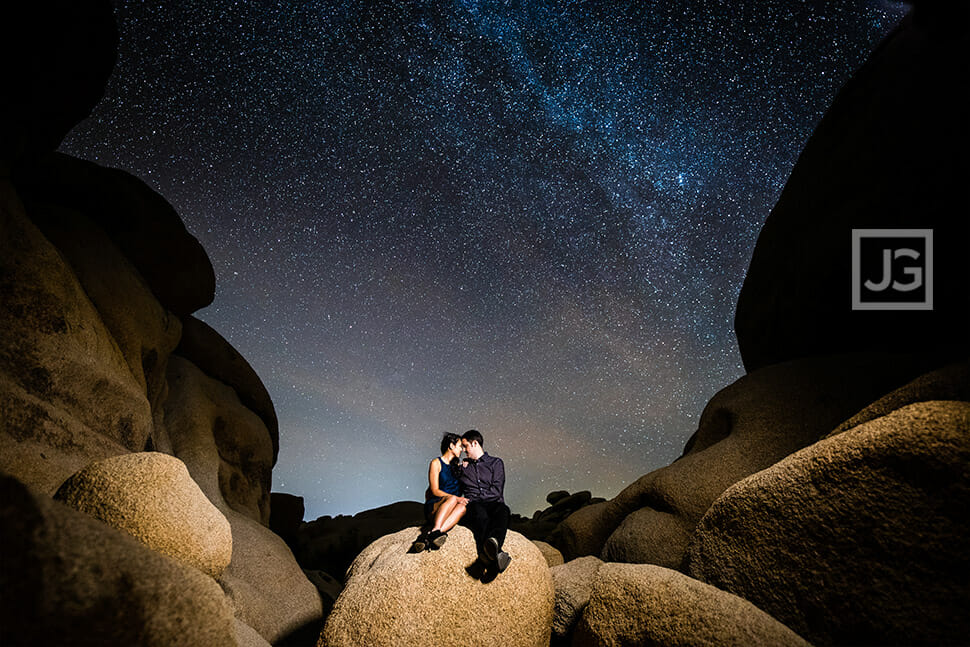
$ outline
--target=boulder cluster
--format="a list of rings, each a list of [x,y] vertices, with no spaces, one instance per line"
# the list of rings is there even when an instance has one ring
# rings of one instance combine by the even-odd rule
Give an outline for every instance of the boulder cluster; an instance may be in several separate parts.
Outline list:
[[[302,499],[269,491],[280,440],[275,409],[258,375],[219,333],[191,315],[214,299],[215,279],[207,254],[165,199],[131,174],[53,152],[63,137],[98,102],[114,63],[117,36],[109,3],[55,1],[15,4],[0,10],[1,48],[18,65],[6,86],[10,100],[0,106],[0,551],[0,642],[7,644],[227,645],[523,645],[820,645],[965,644],[970,630],[970,412],[970,264],[965,263],[970,221],[963,183],[970,177],[968,99],[961,89],[970,75],[968,3],[918,3],[844,87],[812,136],[760,235],[739,300],[735,328],[747,374],[712,397],[678,460],[635,481],[610,500],[554,491],[531,519],[514,515],[505,546],[512,566],[494,579],[475,574],[476,545],[469,530],[457,526],[439,551],[407,552],[424,519],[420,502],[401,502],[355,515],[304,522]],[[928,310],[852,310],[852,229],[933,229],[934,307]],[[37,56],[8,50],[26,34]]]
[[[970,76],[967,4],[918,3],[843,88],[809,141],[760,235],[737,307],[735,327],[747,374],[712,397],[680,459],[637,480],[612,499],[580,509],[557,527],[550,537],[567,562],[552,568],[556,591],[553,642],[577,645],[687,645],[814,644],[821,645],[966,644],[970,623],[964,610],[970,602],[970,338],[970,266],[965,261],[970,232],[970,207],[960,189],[969,172],[968,96],[959,89]],[[933,309],[852,309],[852,230],[931,229],[933,236]]]
[[[3,48],[30,42],[31,52],[11,52],[7,59],[17,61],[0,115],[0,471],[3,566],[0,570],[0,642],[7,644],[133,644],[264,645],[309,632],[315,641],[322,618],[321,595],[279,537],[269,530],[271,471],[280,448],[274,407],[258,375],[221,335],[191,315],[214,299],[215,281],[210,259],[167,200],[131,174],[54,152],[63,137],[99,101],[114,63],[117,35],[109,2],[53,2],[12,4],[2,9]]]

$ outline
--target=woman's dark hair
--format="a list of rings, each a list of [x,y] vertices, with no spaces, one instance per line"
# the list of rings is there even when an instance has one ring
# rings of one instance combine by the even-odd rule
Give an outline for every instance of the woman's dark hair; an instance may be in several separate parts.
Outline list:
[[[461,436],[453,433],[444,433],[441,443],[441,453],[444,454],[449,448],[453,444],[461,441]]]

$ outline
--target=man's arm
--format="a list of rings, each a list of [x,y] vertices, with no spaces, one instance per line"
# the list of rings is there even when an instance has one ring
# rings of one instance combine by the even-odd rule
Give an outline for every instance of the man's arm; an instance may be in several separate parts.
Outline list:
[[[505,471],[502,459],[496,457],[493,466],[493,477],[490,489],[490,495],[496,500],[504,500]]]

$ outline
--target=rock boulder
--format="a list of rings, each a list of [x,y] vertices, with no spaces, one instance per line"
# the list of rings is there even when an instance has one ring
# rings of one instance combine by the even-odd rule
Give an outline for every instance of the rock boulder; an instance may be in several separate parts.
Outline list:
[[[908,405],[821,441],[734,485],[717,500],[699,525],[690,545],[687,564],[690,575],[750,600],[815,644],[960,644],[970,635],[970,617],[964,612],[970,599],[970,514],[970,402],[930,401]]]
[[[553,637],[558,641],[564,643],[571,634],[589,600],[597,573],[604,563],[596,556],[584,556],[550,569],[555,590],[555,609],[553,625]]]
[[[747,601],[675,571],[652,565],[607,563],[596,572],[590,597],[574,634],[573,645],[580,647],[631,645],[666,647],[749,647],[753,645],[808,647],[808,643],[782,624]]]
[[[348,571],[345,585],[326,623],[319,645],[328,647],[385,646],[432,644],[439,647],[462,646],[547,647],[550,639],[554,593],[548,566],[538,549],[529,540],[515,532],[509,532],[504,548],[513,559],[506,571],[487,583],[475,578],[465,570],[477,561],[475,542],[471,532],[460,526],[452,530],[446,543],[440,550],[411,554],[407,551],[420,530],[416,527],[385,536],[368,546],[355,560]],[[488,631],[469,631],[473,620]]]
[[[148,647],[170,647],[174,645],[205,645],[215,647],[235,647],[234,619],[222,591],[214,580],[198,570],[149,549],[129,535],[35,492],[14,479],[0,475],[0,622],[4,645],[140,645]]]
[[[77,510],[88,514],[135,537],[151,549],[194,567],[213,577],[218,577],[228,566],[232,553],[232,538],[229,522],[205,496],[190,475],[183,462],[172,456],[155,452],[122,455],[92,463],[66,481],[54,497]]]
[[[939,352],[950,357],[965,355],[970,349],[966,328],[970,266],[965,259],[970,230],[964,181],[970,174],[970,121],[970,95],[964,91],[970,72],[967,39],[970,8],[966,2],[919,2],[840,91],[808,141],[759,236],[737,304],[735,327],[741,356],[748,371],[800,357],[851,352]],[[852,229],[931,229],[933,233],[932,310],[856,310],[852,308]]]

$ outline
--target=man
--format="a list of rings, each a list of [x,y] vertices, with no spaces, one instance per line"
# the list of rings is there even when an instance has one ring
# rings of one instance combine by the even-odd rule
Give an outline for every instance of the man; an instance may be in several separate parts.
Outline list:
[[[499,573],[504,572],[512,559],[502,548],[507,532],[511,509],[504,503],[505,468],[501,458],[491,456],[484,451],[482,434],[476,430],[470,430],[463,434],[461,443],[467,457],[459,478],[462,494],[468,501],[466,512],[461,523],[473,531],[477,544],[479,557],[486,567],[494,566]]]

